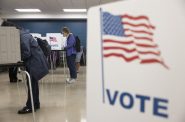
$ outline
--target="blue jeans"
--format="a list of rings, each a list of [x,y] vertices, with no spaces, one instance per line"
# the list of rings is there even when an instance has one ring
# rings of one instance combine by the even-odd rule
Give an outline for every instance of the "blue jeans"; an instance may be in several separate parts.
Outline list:
[[[67,56],[67,63],[70,73],[70,78],[76,79],[77,77],[76,66],[75,62],[76,56],[76,54],[72,54],[71,56]]]

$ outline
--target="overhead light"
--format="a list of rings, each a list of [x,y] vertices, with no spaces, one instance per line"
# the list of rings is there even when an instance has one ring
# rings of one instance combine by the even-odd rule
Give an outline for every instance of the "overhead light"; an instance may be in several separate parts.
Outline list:
[[[64,12],[87,12],[87,9],[63,9]]]
[[[16,11],[21,12],[41,12],[41,10],[39,9],[15,9]]]

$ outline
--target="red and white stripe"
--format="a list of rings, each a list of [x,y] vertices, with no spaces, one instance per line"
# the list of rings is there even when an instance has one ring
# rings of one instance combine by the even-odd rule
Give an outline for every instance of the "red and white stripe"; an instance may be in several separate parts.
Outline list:
[[[103,37],[103,41],[104,41],[103,45],[104,51],[103,49],[104,57],[108,58],[109,57],[119,57],[123,59],[127,62],[129,62],[139,60],[141,64],[155,63],[159,63],[166,67],[167,69],[167,67],[164,63],[163,58],[162,60],[160,49],[159,51],[158,46],[155,42],[153,37],[154,35],[155,26],[151,24],[149,18],[146,16],[138,16],[136,17],[125,14],[126,15],[120,16],[122,17],[122,21],[124,32],[124,36],[122,37],[120,37],[112,35],[104,35]]]

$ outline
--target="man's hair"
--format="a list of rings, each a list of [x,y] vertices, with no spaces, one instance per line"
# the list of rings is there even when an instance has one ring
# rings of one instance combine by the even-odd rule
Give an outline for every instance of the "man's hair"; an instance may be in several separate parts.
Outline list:
[[[2,26],[13,27],[17,27],[15,28],[20,29],[22,28],[18,26],[11,22],[7,21],[2,21],[4,22],[0,25]]]
[[[70,33],[70,32],[69,28],[65,27],[63,27],[62,31],[68,34]]]
[[[16,25],[11,22],[7,21],[2,21],[4,22],[0,25],[3,26],[11,26],[15,27]]]

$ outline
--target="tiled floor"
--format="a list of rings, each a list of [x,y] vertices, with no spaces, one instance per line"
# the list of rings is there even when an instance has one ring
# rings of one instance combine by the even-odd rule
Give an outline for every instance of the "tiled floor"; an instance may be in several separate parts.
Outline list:
[[[57,68],[54,72],[52,77],[51,73],[44,78],[44,79],[40,81],[40,95],[41,109],[36,112],[35,114],[36,118],[36,122],[86,122],[86,82],[85,78],[86,74],[86,67],[81,67],[81,71],[78,75],[78,79],[76,83],[70,85],[65,83],[66,75],[64,75],[63,68]],[[25,85],[23,82],[16,84],[18,83],[9,83],[8,73],[0,73],[0,122],[33,122],[33,119],[32,114],[20,115],[17,114],[17,110],[21,108],[25,105],[26,99],[26,92]],[[21,78],[21,75],[18,75],[19,78]]]

